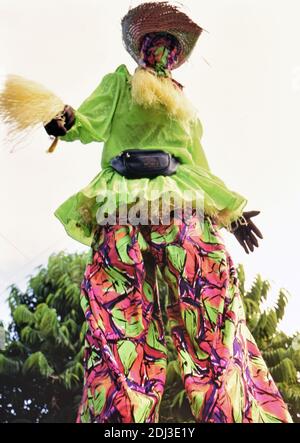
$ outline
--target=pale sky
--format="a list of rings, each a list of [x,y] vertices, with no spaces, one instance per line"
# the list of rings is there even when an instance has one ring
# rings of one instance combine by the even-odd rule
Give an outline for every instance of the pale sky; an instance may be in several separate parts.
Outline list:
[[[197,108],[204,127],[203,145],[213,173],[223,179],[227,186],[248,198],[247,210],[261,210],[261,215],[255,219],[265,237],[259,249],[248,257],[232,235],[222,230],[226,243],[235,263],[243,263],[246,270],[248,288],[257,273],[271,281],[273,298],[281,287],[286,288],[292,296],[282,328],[290,334],[299,329],[300,294],[298,289],[300,277],[299,264],[300,237],[297,228],[300,212],[299,189],[300,132],[299,128],[300,94],[300,30],[299,26],[300,4],[298,0],[182,0],[186,10],[196,22],[208,31],[203,33],[189,61],[172,75],[186,86],[186,92]],[[14,73],[42,83],[75,108],[92,92],[106,73],[113,71],[124,62],[132,73],[136,64],[122,47],[120,21],[130,5],[134,6],[140,2],[126,0],[25,0],[0,0],[0,74]],[[84,246],[69,238],[53,212],[63,201],[89,183],[99,171],[102,145],[96,143],[83,146],[78,141],[71,144],[61,143],[53,155],[45,154],[50,141],[42,128],[24,147],[11,155],[4,143],[3,128],[0,128],[1,143],[0,160],[0,319],[8,320],[5,288],[14,282],[23,288],[27,278],[39,264],[45,264],[50,254],[64,249],[69,252],[87,250]]]

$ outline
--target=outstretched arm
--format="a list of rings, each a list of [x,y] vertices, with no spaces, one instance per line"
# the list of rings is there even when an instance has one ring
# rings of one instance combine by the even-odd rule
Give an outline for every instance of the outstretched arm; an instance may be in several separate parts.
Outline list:
[[[94,91],[80,106],[76,111],[71,106],[65,106],[63,112],[45,126],[47,133],[68,142],[79,140],[84,144],[95,142],[104,142],[109,138],[112,121],[119,97],[120,85],[120,79],[118,73],[115,72],[105,75],[99,85]]]

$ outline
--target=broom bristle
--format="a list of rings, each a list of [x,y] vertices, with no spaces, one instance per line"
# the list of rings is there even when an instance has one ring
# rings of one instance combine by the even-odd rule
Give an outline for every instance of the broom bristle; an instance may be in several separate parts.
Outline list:
[[[40,84],[17,75],[10,74],[6,78],[3,89],[0,93],[0,117],[7,126],[7,143],[13,146],[17,146],[25,139],[31,135],[38,125],[45,125],[64,109],[64,104],[62,100],[50,91]]]
[[[17,75],[8,75],[5,82],[3,91],[0,94],[0,117],[11,126],[11,131],[18,132],[42,123],[46,124],[60,112],[64,109],[64,104],[60,98],[40,84]]]

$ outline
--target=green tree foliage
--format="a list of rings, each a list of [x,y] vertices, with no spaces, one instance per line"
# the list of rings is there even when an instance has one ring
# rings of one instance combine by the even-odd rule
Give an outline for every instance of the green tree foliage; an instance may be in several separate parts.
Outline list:
[[[6,350],[0,353],[0,422],[74,422],[81,394],[83,381],[83,347],[86,325],[79,301],[80,295],[80,287],[86,263],[86,254],[60,254],[49,257],[48,267],[39,268],[35,276],[29,279],[27,290],[22,293],[15,285],[10,288],[9,303],[12,316],[12,321],[6,334]],[[273,376],[290,408],[294,420],[298,421],[297,414],[300,409],[300,386],[298,380],[300,361],[300,336],[289,337],[279,330],[279,322],[283,317],[288,299],[286,291],[281,290],[274,308],[264,311],[263,306],[268,296],[269,284],[258,275],[250,290],[245,291],[245,279],[243,267],[239,265],[238,270],[241,291],[246,309],[248,324],[260,348]],[[166,327],[169,360],[167,374],[167,383],[161,409],[161,422],[194,422],[181,380],[176,352],[168,329],[166,311],[167,288],[160,278],[160,292],[161,306]]]
[[[0,399],[0,413],[1,421],[14,422],[44,422],[48,421],[63,422],[74,422],[82,388],[83,370],[83,342],[86,326],[79,302],[80,294],[80,285],[85,268],[86,256],[77,254],[69,255],[61,253],[49,258],[47,268],[40,268],[35,276],[30,278],[26,292],[22,293],[15,285],[10,288],[9,303],[13,320],[9,327],[6,339],[7,344],[5,352],[0,353],[0,376],[1,380]]]
[[[300,332],[292,336],[288,336],[280,330],[280,322],[284,316],[289,297],[289,294],[284,289],[280,290],[273,308],[263,310],[264,303],[267,299],[270,286],[269,282],[262,280],[260,275],[257,276],[249,291],[245,291],[245,276],[243,266],[239,264],[238,271],[238,275],[240,283],[240,288],[243,299],[246,312],[248,325],[260,349],[274,379],[289,407],[290,412],[295,422],[300,422],[300,379],[299,375],[300,369]]]

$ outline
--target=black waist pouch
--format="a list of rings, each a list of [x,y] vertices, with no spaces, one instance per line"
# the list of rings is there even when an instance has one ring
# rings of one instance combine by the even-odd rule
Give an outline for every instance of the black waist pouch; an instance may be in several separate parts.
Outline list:
[[[121,152],[121,154],[113,158],[110,162],[111,166],[119,173],[127,178],[153,178],[160,175],[169,176],[175,173],[179,164],[179,161],[169,153],[159,150],[149,150],[132,149]]]

